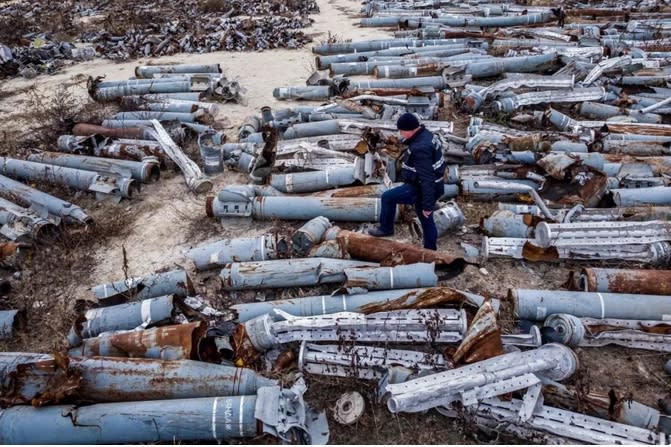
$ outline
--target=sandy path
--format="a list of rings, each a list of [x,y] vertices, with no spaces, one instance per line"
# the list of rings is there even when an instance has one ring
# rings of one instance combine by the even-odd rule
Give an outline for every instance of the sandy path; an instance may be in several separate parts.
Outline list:
[[[188,191],[181,176],[169,176],[156,184],[145,186],[138,199],[128,202],[126,213],[134,222],[127,238],[111,238],[95,252],[97,267],[75,292],[76,298],[90,297],[90,286],[122,277],[122,246],[126,248],[129,274],[133,276],[148,274],[160,269],[173,268],[178,265],[191,269],[191,263],[183,256],[186,250],[203,242],[250,234],[262,234],[271,224],[244,218],[227,220],[224,225],[207,221],[204,209],[205,195],[196,196]],[[221,64],[225,75],[230,79],[234,79],[247,89],[245,105],[227,104],[221,106],[220,117],[227,117],[235,127],[230,133],[235,134],[236,127],[250,114],[258,115],[261,107],[267,105],[275,109],[290,107],[292,102],[274,100],[271,93],[275,87],[305,85],[305,80],[315,67],[310,45],[300,50],[276,50],[246,53],[217,52],[204,54],[184,54],[119,63],[97,60],[79,64],[53,76],[40,76],[34,80],[14,79],[7,82],[4,89],[22,89],[36,82],[40,91],[48,92],[64,82],[71,82],[76,77],[106,75],[107,79],[125,79],[134,75],[134,66],[148,62],[159,63]],[[361,6],[359,2],[351,0],[318,0],[321,14],[311,16],[316,20],[312,27],[305,29],[319,43],[327,38],[329,31],[340,39],[359,40],[388,37],[380,29],[358,28],[356,16]],[[245,176],[228,171],[213,177],[215,185],[212,194],[225,184],[248,182]],[[24,98],[19,94],[0,102],[0,113],[11,115]],[[87,95],[82,83],[76,94]]]

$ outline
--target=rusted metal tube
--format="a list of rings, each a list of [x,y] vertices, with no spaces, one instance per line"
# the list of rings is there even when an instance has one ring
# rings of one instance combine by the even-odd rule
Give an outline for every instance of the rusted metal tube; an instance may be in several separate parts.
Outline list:
[[[96,135],[101,135],[105,137],[118,138],[147,139],[152,140],[154,139],[148,130],[149,129],[135,127],[117,128],[109,128],[97,125],[85,123],[77,123],[72,130],[73,135],[85,136]]]
[[[63,362],[56,361],[51,355],[2,352],[0,356],[0,381],[8,392],[3,394],[3,401],[15,404],[29,404],[33,401],[40,404],[55,404],[69,395],[76,395],[78,399],[90,402],[127,402],[134,401],[244,395],[254,395],[260,386],[275,386],[278,381],[260,376],[253,370],[190,360],[159,360],[155,359],[100,357],[90,358],[72,357]],[[62,381],[68,381],[68,377],[76,385],[62,393],[55,392]]]
[[[644,270],[622,269],[592,268],[584,268],[581,272],[578,285],[580,289],[589,292],[633,293],[638,294],[661,295],[671,295],[671,270]]]
[[[84,339],[81,345],[69,350],[68,354],[72,356],[89,357],[109,356],[114,357],[135,357],[152,358],[166,360],[182,360],[186,359],[201,360],[201,356],[208,355],[200,348],[206,348],[202,341],[208,328],[204,321],[193,323],[165,326],[144,330],[113,332],[108,332],[93,338]]]
[[[107,307],[88,310],[76,320],[68,336],[68,341],[72,347],[79,346],[82,339],[94,337],[104,332],[119,330],[130,330],[140,327],[144,327],[168,320],[173,316],[174,305],[172,296],[155,298]]]

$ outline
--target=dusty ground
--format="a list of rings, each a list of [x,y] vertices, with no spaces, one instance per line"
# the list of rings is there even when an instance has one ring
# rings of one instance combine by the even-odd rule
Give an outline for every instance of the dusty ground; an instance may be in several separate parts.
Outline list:
[[[181,266],[190,271],[198,291],[216,306],[222,306],[238,298],[220,293],[216,273],[196,274],[183,253],[194,246],[219,239],[265,233],[274,223],[231,218],[222,224],[205,216],[205,195],[194,195],[187,190],[181,175],[164,171],[159,183],[144,186],[142,193],[131,201],[97,203],[87,196],[60,195],[84,207],[99,223],[90,230],[64,233],[55,245],[38,247],[14,278],[10,270],[2,273],[11,280],[14,291],[0,302],[3,308],[26,308],[29,325],[10,341],[0,345],[6,351],[51,351],[65,346],[65,335],[75,315],[74,302],[91,298],[90,286],[130,276],[140,276]],[[278,50],[248,53],[220,52],[196,55],[180,55],[118,63],[100,60],[81,63],[52,76],[40,76],[34,80],[16,79],[4,81],[0,88],[0,135],[4,135],[2,151],[17,151],[6,142],[39,125],[29,113],[32,94],[49,95],[65,84],[77,98],[86,98],[85,79],[89,76],[103,76],[116,80],[132,77],[135,65],[150,63],[220,63],[227,77],[238,80],[247,90],[245,105],[227,104],[221,106],[220,117],[231,123],[227,134],[235,141],[237,128],[248,114],[259,115],[261,105],[276,108],[290,107],[292,103],[275,101],[271,92],[276,86],[302,86],[314,67],[313,56],[309,47],[299,50]],[[331,442],[342,444],[438,444],[487,442],[491,440],[467,426],[434,413],[392,416],[384,406],[373,405],[373,389],[367,383],[352,381],[336,381],[322,377],[309,377],[309,398],[315,406],[330,409],[343,391],[356,389],[367,398],[367,412],[355,426],[342,427],[330,418]],[[669,380],[663,370],[667,355],[619,348],[578,351],[581,362],[580,371],[573,380],[586,382],[592,390],[606,393],[611,386],[652,406],[671,389]],[[510,287],[560,289],[573,265],[561,264],[532,264],[520,261],[492,260],[481,266],[469,266],[461,276],[442,284],[503,299]],[[306,30],[317,42],[326,40],[330,33],[340,39],[358,40],[387,37],[384,31],[372,28],[359,28],[355,25],[360,3],[353,0],[318,0],[321,14],[313,16],[315,24]],[[466,230],[439,240],[439,249],[460,255],[460,241],[478,245],[481,238],[476,229],[480,219],[495,209],[496,204],[459,202],[466,216]],[[214,177],[214,193],[223,185],[246,182],[245,176],[227,171]],[[504,328],[513,328],[515,322],[508,311],[500,317]],[[401,228],[396,239],[413,241],[406,228]],[[298,222],[282,223],[284,230]]]

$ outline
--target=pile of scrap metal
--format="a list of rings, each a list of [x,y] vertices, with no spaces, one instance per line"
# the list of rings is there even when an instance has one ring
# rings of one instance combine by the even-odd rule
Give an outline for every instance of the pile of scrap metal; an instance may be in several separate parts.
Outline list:
[[[45,153],[31,156],[40,161],[63,166],[95,166],[144,183],[157,181],[162,168],[176,167],[184,174],[188,188],[197,193],[209,191],[213,185],[206,174],[212,173],[212,150],[207,150],[207,141],[226,142],[226,136],[212,127],[219,110],[216,104],[205,99],[223,102],[241,102],[245,90],[235,81],[229,81],[222,75],[219,64],[201,65],[178,64],[167,65],[138,66],[135,71],[136,78],[125,81],[105,81],[101,78],[89,79],[89,92],[92,98],[100,102],[119,101],[123,111],[103,120],[101,124],[78,123],[74,127],[71,135],[62,135],[58,141],[58,150],[67,154]],[[201,155],[205,173],[185,154],[176,141],[183,142],[187,132],[197,135],[198,139],[203,141]]]
[[[200,53],[224,50],[237,51],[261,50],[275,48],[300,48],[312,40],[301,30],[312,24],[311,14],[320,12],[315,0],[305,0],[290,2],[260,2],[242,7],[241,2],[205,3],[195,0],[181,2],[180,8],[165,8],[160,1],[136,2],[129,4],[117,4],[113,2],[78,2],[75,6],[48,2],[17,1],[0,7],[0,28],[7,31],[0,38],[5,45],[0,45],[0,77],[21,75],[30,78],[40,73],[52,73],[70,61],[88,60],[99,55],[108,59],[123,60],[131,58],[167,55],[181,52]],[[51,35],[55,33],[89,45],[77,47],[71,42],[55,40]]]
[[[0,357],[0,399],[4,408],[0,415],[0,439],[6,444],[75,443],[101,444],[235,439],[269,434],[285,442],[323,444],[328,441],[329,431],[325,414],[314,410],[302,399],[307,386],[298,374],[292,387],[281,386],[279,381],[261,376],[251,369],[237,367],[227,360],[231,351],[230,337],[219,328],[208,328],[208,320],[219,318],[222,314],[208,306],[195,293],[190,279],[182,269],[141,278],[133,278],[93,287],[98,307],[88,310],[77,319],[68,337],[71,350],[66,354],[3,353]],[[41,430],[33,430],[37,421]]]

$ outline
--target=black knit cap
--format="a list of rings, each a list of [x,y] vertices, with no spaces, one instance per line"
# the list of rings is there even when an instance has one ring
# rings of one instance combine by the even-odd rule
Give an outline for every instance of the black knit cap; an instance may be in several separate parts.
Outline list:
[[[408,131],[413,130],[419,127],[420,125],[419,121],[416,116],[411,113],[407,112],[399,116],[397,123],[397,129],[399,130]]]

